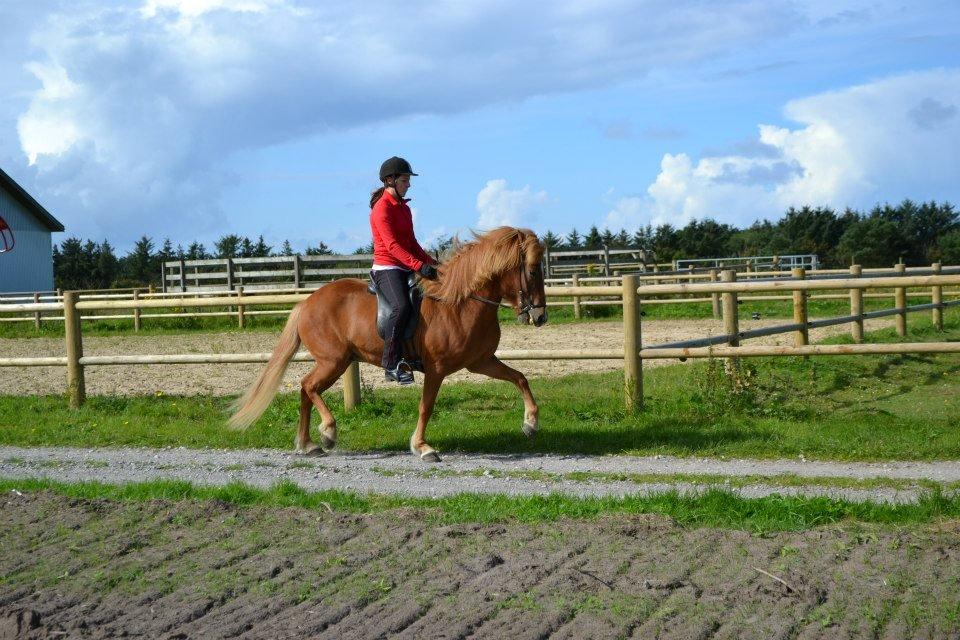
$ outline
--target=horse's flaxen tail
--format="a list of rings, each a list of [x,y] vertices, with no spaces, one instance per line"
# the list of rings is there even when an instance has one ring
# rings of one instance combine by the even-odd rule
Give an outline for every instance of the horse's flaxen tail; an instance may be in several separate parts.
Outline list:
[[[294,307],[277,344],[264,370],[243,396],[232,405],[234,413],[228,422],[230,428],[240,430],[248,427],[259,418],[269,405],[278,388],[289,362],[299,348],[301,342],[298,332],[298,321],[301,311],[302,302]]]

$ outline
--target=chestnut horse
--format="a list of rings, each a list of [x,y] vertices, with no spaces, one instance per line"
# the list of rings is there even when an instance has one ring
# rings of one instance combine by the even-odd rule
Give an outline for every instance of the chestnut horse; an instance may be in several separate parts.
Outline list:
[[[424,294],[419,325],[412,340],[424,366],[423,388],[417,425],[410,440],[411,453],[430,463],[441,460],[435,450],[425,441],[425,431],[443,378],[461,369],[514,383],[522,393],[525,409],[522,429],[529,438],[534,436],[539,426],[538,409],[525,376],[494,356],[499,343],[498,307],[505,302],[515,310],[520,321],[540,326],[547,320],[543,273],[541,267],[542,247],[532,230],[501,227],[480,235],[462,246],[440,267],[437,281],[419,281]],[[337,421],[320,395],[338,379],[353,360],[380,365],[384,345],[376,330],[377,301],[363,280],[342,279],[324,286],[294,308],[265,369],[237,404],[229,426],[245,429],[262,414],[275,394],[288,363],[303,342],[317,364],[302,380],[298,433],[295,440],[296,451],[309,455],[322,455],[336,445]],[[321,417],[321,446],[310,439],[311,408],[316,407]]]

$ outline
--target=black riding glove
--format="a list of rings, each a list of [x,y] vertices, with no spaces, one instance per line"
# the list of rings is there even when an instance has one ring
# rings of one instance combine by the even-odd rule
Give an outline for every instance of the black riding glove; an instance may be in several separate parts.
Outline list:
[[[430,280],[436,280],[438,275],[437,269],[431,264],[423,263],[419,270],[419,274],[424,278]]]

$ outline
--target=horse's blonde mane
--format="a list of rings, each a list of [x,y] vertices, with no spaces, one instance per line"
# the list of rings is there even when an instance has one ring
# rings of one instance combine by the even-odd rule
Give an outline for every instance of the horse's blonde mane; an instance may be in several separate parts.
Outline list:
[[[522,258],[531,271],[542,259],[542,248],[536,235],[532,230],[509,227],[499,227],[482,234],[474,233],[474,240],[465,243],[455,240],[453,253],[439,268],[440,278],[436,281],[421,281],[425,293],[445,303],[458,304],[506,271],[517,269]]]

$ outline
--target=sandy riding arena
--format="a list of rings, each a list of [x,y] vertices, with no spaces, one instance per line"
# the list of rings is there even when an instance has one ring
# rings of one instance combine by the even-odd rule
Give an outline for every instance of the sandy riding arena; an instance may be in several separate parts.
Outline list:
[[[87,367],[85,375],[88,395],[134,395],[161,392],[170,395],[228,395],[241,393],[265,365],[259,364],[198,365],[107,366]],[[84,339],[84,355],[270,352],[275,344],[280,332],[251,332],[238,333],[193,333],[180,335],[88,337]],[[576,324],[549,325],[539,328],[509,324],[502,325],[501,349],[618,349],[622,347],[622,324],[618,322],[587,322]],[[65,373],[62,367],[0,368],[0,388],[4,393],[31,394],[63,393],[66,389]],[[722,322],[711,320],[649,321],[643,325],[643,343],[649,345],[722,334]],[[563,361],[527,361],[508,363],[531,377],[559,376],[572,373],[622,370],[622,360],[567,360]],[[0,339],[0,347],[7,357],[61,356],[64,352],[63,339]],[[299,379],[309,371],[310,363],[291,363],[281,390],[299,389]],[[382,372],[374,367],[361,365],[361,378],[364,385],[375,387],[384,386]],[[792,344],[793,335],[788,333],[751,340],[751,344]],[[810,341],[849,331],[845,325],[810,331]],[[784,320],[752,321],[741,321],[741,330],[784,324]],[[448,378],[452,380],[484,381],[488,378],[462,372]],[[671,360],[646,361],[643,366],[648,367],[677,362]],[[882,321],[866,322],[868,330],[884,326]]]

